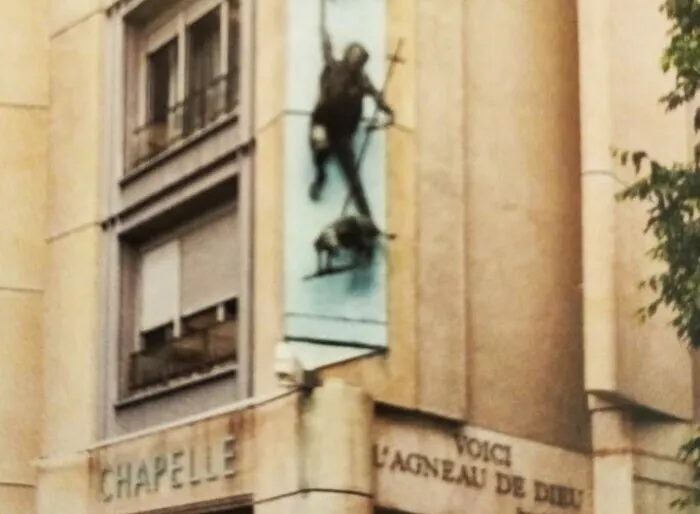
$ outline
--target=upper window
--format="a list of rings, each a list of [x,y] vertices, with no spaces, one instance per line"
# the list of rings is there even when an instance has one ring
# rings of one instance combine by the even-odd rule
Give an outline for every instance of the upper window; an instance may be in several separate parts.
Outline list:
[[[239,0],[206,0],[192,5],[140,31],[138,57],[140,70],[137,91],[132,100],[138,105],[139,122],[129,138],[129,168],[136,167],[200,131],[221,118],[233,114],[238,103],[240,60]]]

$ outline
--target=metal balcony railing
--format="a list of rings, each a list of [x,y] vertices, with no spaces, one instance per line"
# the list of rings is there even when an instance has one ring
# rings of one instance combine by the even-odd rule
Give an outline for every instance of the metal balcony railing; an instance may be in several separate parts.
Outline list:
[[[188,138],[197,132],[223,116],[233,112],[239,101],[239,74],[237,70],[224,75],[218,76],[203,88],[192,92],[183,101],[169,107],[165,121],[151,121],[135,129],[132,134],[131,155],[131,168],[136,167],[158,155],[179,142]]]
[[[237,324],[235,320],[231,320],[197,330],[191,330],[184,336],[165,341],[161,344],[131,354],[129,362],[129,390],[134,391],[154,386],[167,384],[171,380],[185,377],[200,373],[206,373],[215,366],[235,361],[236,357]]]

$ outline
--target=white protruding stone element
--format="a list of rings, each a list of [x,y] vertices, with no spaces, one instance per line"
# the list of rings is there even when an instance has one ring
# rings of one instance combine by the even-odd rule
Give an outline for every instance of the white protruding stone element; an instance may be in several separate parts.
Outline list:
[[[315,489],[345,491],[366,496],[369,502],[372,489],[371,445],[371,431],[373,416],[373,404],[370,398],[361,388],[350,386],[340,379],[330,379],[314,391],[302,413],[302,443],[303,465],[302,480],[307,488]]]

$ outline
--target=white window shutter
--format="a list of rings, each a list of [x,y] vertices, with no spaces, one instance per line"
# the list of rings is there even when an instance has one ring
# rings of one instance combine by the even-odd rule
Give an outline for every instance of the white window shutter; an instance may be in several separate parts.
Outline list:
[[[240,263],[239,226],[237,214],[233,212],[204,225],[182,237],[182,312],[186,315],[217,304],[239,294],[240,284]]]
[[[180,262],[179,241],[173,241],[157,247],[143,254],[141,266],[140,287],[141,308],[140,317],[140,327],[142,331],[153,329],[175,320],[179,314]]]

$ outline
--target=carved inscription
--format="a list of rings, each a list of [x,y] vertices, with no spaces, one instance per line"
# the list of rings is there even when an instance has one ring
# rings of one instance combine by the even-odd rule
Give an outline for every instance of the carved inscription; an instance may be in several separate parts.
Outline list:
[[[459,435],[454,438],[456,452],[454,458],[446,458],[411,451],[385,444],[374,444],[373,449],[373,464],[375,469],[393,473],[408,474],[430,480],[437,480],[455,486],[500,496],[508,496],[542,509],[556,508],[571,511],[581,511],[584,500],[584,490],[568,485],[553,483],[513,473],[513,449],[511,445],[463,435]],[[516,514],[542,514],[546,511],[536,512],[516,506]]]
[[[226,436],[214,444],[185,448],[177,448],[172,451],[135,461],[128,460],[111,463],[102,467],[100,478],[101,501],[106,503],[156,493],[164,488],[179,489],[186,486],[195,487],[204,482],[216,481],[222,478],[230,478],[236,475],[236,440],[234,436]]]

